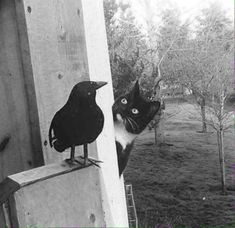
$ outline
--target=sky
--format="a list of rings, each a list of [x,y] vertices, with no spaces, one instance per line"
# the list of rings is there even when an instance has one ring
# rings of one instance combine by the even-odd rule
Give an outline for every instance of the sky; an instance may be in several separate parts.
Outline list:
[[[163,9],[176,6],[180,9],[182,18],[182,21],[193,18],[197,15],[198,15],[201,9],[206,7],[212,2],[219,2],[226,13],[228,17],[230,17],[233,21],[234,19],[234,0],[122,0],[122,1],[131,3],[132,8],[134,13],[139,23],[142,23],[146,18],[155,17],[156,23],[158,19],[158,15],[161,11]],[[150,10],[144,10],[145,6],[146,8],[146,2]],[[154,15],[151,15],[150,11],[154,12]]]
[[[190,10],[195,12],[195,13],[203,7],[205,7],[211,2],[219,2],[221,5],[227,12],[232,18],[234,14],[234,0],[175,0],[171,2],[176,2],[177,5],[184,11]]]
[[[233,19],[234,15],[234,0],[175,0],[172,2],[176,2],[176,3],[180,8],[185,17],[190,17],[190,14],[195,15],[196,13],[197,15],[199,10],[207,6],[212,2],[219,2],[226,12],[231,19]]]

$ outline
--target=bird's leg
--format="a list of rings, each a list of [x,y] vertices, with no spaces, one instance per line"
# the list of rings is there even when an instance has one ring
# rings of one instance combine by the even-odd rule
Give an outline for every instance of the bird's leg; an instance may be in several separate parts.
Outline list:
[[[88,145],[86,144],[84,144],[84,165],[86,165],[88,158]]]
[[[73,161],[74,161],[75,151],[75,145],[73,144],[71,148],[70,156],[70,160]]]
[[[84,157],[82,157],[84,160],[84,165],[86,165],[87,161],[88,161],[94,165],[98,167],[101,167],[96,163],[99,162],[103,162],[101,161],[89,158],[88,155],[88,145],[86,144],[84,144]]]
[[[71,147],[70,158],[65,160],[66,162],[70,164],[77,163],[81,164],[82,165],[79,161],[75,159],[75,147],[74,143]]]

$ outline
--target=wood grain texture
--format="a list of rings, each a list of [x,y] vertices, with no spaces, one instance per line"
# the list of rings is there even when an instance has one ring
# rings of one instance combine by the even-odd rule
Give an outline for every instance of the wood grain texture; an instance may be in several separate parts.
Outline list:
[[[33,154],[34,162],[33,166],[36,167],[44,164],[44,160],[42,151],[42,147],[39,122],[38,109],[38,104],[36,95],[35,90],[35,86],[32,67],[30,50],[28,37],[28,33],[26,23],[25,15],[24,11],[23,2],[15,0],[16,19],[17,23],[17,30],[19,38],[19,56],[21,60],[21,65],[24,78],[25,93],[28,105],[29,124],[30,130],[31,142]]]
[[[25,186],[57,176],[71,172],[75,170],[82,169],[89,166],[93,165],[89,162],[84,166],[82,165],[84,160],[79,157],[76,157],[76,160],[80,162],[80,164],[69,164],[64,161],[59,164],[53,164],[46,166],[44,166],[26,171],[11,175],[5,179],[0,184],[0,205],[1,205],[9,199],[11,195],[21,188]]]
[[[13,0],[2,0],[0,3],[0,77],[0,145],[0,183],[6,176],[44,164],[42,160],[36,159],[43,153],[39,150],[36,150],[33,143],[30,122],[29,107],[25,87],[25,82],[24,71],[22,67],[21,51],[18,30],[18,23],[16,14],[15,1]],[[4,224],[3,214],[0,207],[0,224]]]
[[[27,29],[20,29],[20,31],[27,31],[27,33],[21,35],[22,39],[27,39],[29,51],[22,52],[30,60],[25,63],[26,67],[31,64],[31,67],[35,89],[40,127],[40,132],[42,144],[45,163],[48,164],[56,161],[60,161],[64,158],[70,156],[66,153],[60,154],[51,149],[48,143],[48,131],[52,118],[56,111],[60,109],[66,102],[73,86],[80,81],[89,79],[87,63],[86,47],[83,22],[83,13],[81,7],[81,1],[67,0],[68,1],[58,0],[51,0],[44,4],[39,0],[30,1],[30,0],[16,1],[18,12],[18,18],[24,18]],[[22,21],[19,26],[24,26]]]
[[[76,157],[76,160],[80,162],[80,164],[68,164],[67,162],[63,161],[60,163],[56,163],[45,166],[40,167],[26,171],[15,174],[8,177],[8,179],[9,179],[17,183],[22,187],[47,179],[67,173],[80,169],[91,166],[91,162],[90,164],[89,160],[85,166],[81,165],[85,161],[79,157]]]
[[[18,217],[17,213],[16,208],[15,196],[13,195],[12,197],[11,195],[8,201],[8,207],[9,205],[8,211],[7,213],[9,214],[5,215],[5,217],[9,217],[9,219],[10,227],[15,228],[20,228],[19,224]]]
[[[98,104],[104,112],[105,120],[104,128],[102,132],[96,140],[96,154],[94,156],[103,161],[102,168],[102,173],[100,176],[102,191],[103,206],[105,211],[107,226],[112,227],[128,227],[128,221],[126,204],[124,187],[122,178],[119,178],[118,171],[116,149],[114,138],[114,132],[112,111],[111,109],[113,102],[112,80],[111,77],[109,58],[106,34],[103,7],[103,0],[82,0],[82,2],[86,42],[90,80],[98,80],[107,81],[108,85],[99,90],[96,99]]]
[[[22,187],[14,195],[14,200],[11,200],[11,213],[14,218],[11,219],[13,227],[26,227],[30,226],[47,227],[105,227],[105,218],[103,210],[101,195],[101,190],[97,176],[99,171],[97,167],[92,166],[81,169],[76,169],[78,166],[73,167],[57,165],[50,165],[28,171],[27,180],[27,185],[23,183]],[[21,181],[26,177],[25,173],[20,173],[16,179]],[[39,176],[41,177],[35,182],[35,176]],[[50,175],[53,173],[57,175]]]
[[[2,204],[6,202],[10,196],[11,195],[15,193],[16,191],[20,189],[20,184],[9,178],[6,178],[5,180],[0,183],[0,206],[2,206]]]
[[[8,175],[28,169],[33,167],[34,162],[33,157],[29,121],[27,100],[25,93],[23,72],[21,66],[21,59],[19,55],[19,44],[14,1],[4,0],[0,2],[0,64],[0,134],[1,149],[0,156],[0,181]]]
[[[0,227],[5,227],[6,225],[5,217],[4,214],[2,206],[0,206]]]

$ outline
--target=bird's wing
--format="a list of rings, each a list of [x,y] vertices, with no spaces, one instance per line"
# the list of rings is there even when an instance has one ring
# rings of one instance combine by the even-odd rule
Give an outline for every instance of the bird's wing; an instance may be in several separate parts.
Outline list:
[[[54,138],[52,134],[54,123],[54,116],[53,118],[50,125],[49,132],[49,143],[52,148],[53,146],[52,142]]]
[[[62,113],[63,115],[63,109],[60,109],[60,110],[56,112],[51,122],[49,129],[49,143],[52,148],[53,146],[53,142],[56,138],[57,140],[56,131],[57,127],[58,129],[58,125],[60,121],[59,120]]]
[[[59,139],[61,142],[61,140],[65,142],[67,141],[68,135],[69,125],[71,117],[70,113],[67,107],[65,106],[58,111],[57,111],[52,120],[51,123],[49,130],[49,142],[51,147],[55,146],[53,145],[54,141]]]

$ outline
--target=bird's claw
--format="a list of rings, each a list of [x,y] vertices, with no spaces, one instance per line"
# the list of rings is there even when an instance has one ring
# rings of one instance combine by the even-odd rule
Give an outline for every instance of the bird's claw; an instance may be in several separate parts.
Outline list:
[[[68,158],[70,159],[65,159],[65,162],[71,165],[73,165],[77,164],[84,165],[82,163],[75,159],[74,159]]]
[[[91,164],[92,164],[100,168],[99,164],[96,163],[103,163],[103,161],[98,160],[91,158],[86,158],[82,156],[80,156],[83,160],[84,158],[84,164],[85,166],[88,160]]]

